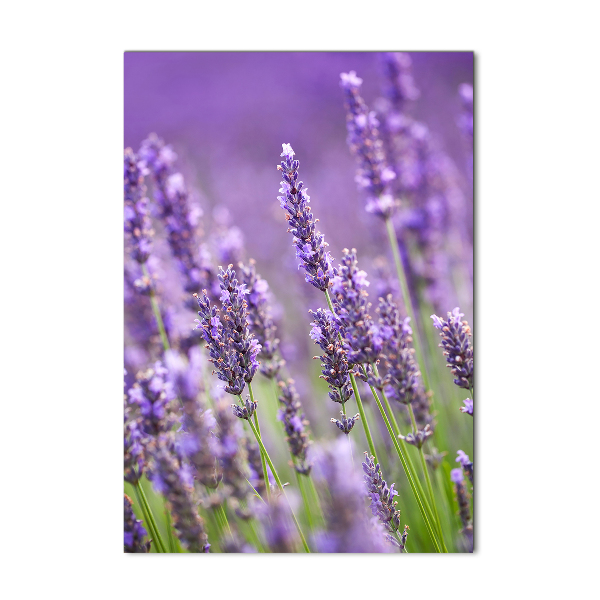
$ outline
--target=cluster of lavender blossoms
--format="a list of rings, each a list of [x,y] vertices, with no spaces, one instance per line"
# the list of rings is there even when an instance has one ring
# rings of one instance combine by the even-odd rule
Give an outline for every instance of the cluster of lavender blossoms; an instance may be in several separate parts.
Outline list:
[[[154,234],[149,214],[144,175],[147,172],[143,164],[134,153],[131,148],[126,148],[124,154],[124,228],[131,246],[130,254],[138,263],[143,264],[148,260],[152,246],[152,238]]]
[[[358,166],[358,170],[355,180],[359,188],[365,192],[367,197],[366,210],[385,219],[389,218],[394,212],[398,205],[391,192],[389,183],[396,178],[396,173],[386,163],[383,145],[378,129],[379,124],[374,111],[370,111],[360,95],[359,91],[362,81],[354,71],[340,74],[340,84],[344,92],[344,97],[347,114],[346,120],[348,133],[347,142],[352,153],[356,155]]]
[[[395,483],[389,487],[383,478],[379,463],[375,463],[375,458],[369,455],[365,451],[365,460],[362,464],[367,493],[371,501],[370,507],[373,515],[381,521],[388,531],[393,534],[397,534],[400,526],[400,511],[396,509],[397,503],[393,497],[399,494],[394,488]],[[398,540],[392,535],[387,534],[386,539],[398,547],[403,551],[404,549],[406,538]]]
[[[378,310],[380,317],[380,333],[384,341],[382,356],[387,370],[383,382],[387,396],[404,405],[411,404],[417,425],[425,430],[428,425],[433,434],[434,420],[431,411],[431,394],[424,389],[418,364],[415,358],[415,350],[412,346],[412,329],[410,325],[410,317],[401,318],[398,306],[391,300],[393,296],[389,295],[385,298],[380,298]]]
[[[255,261],[251,259],[247,265],[240,264],[240,278],[247,291],[247,309],[249,329],[261,347],[258,357],[261,361],[260,370],[263,375],[270,379],[276,377],[284,362],[278,356],[279,339],[275,336],[277,328],[272,318],[269,300],[269,286],[266,280],[256,273]]]
[[[211,410],[206,409],[200,398],[204,388],[202,381],[202,374],[203,370],[201,349],[196,346],[189,350],[189,359],[187,363],[182,355],[174,350],[170,350],[165,353],[165,361],[168,369],[170,382],[177,389],[182,408],[181,427],[177,441],[178,451],[192,467],[194,479],[208,488],[216,488],[220,480],[221,476],[217,469],[215,456],[211,444],[213,433],[217,428],[217,424]]]
[[[347,358],[347,354],[339,335],[339,322],[330,310],[319,309],[315,311],[309,311],[314,318],[310,335],[311,339],[323,350],[323,354],[313,358],[321,361],[321,378],[327,382],[329,389],[329,398],[337,403],[344,404],[352,397],[353,393],[349,376],[350,370]]]
[[[244,297],[247,293],[246,287],[238,282],[235,272],[230,264],[226,270],[219,266],[218,278],[221,290],[222,318],[219,318],[219,310],[210,303],[206,290],[199,296],[195,294],[199,307],[196,329],[200,329],[209,351],[209,361],[213,363],[219,379],[227,383],[225,391],[233,395],[240,395],[247,383],[251,382],[259,365],[257,357],[261,347],[249,330],[247,312],[247,303]]]
[[[457,457],[455,461],[460,463],[463,470],[467,475],[472,484],[474,483],[473,476],[474,478],[473,469],[473,462],[470,460],[468,455],[462,450],[457,450]]]
[[[210,546],[205,532],[203,520],[198,513],[193,484],[194,478],[193,469],[176,450],[173,428],[178,419],[173,406],[176,397],[168,370],[158,360],[153,367],[137,375],[137,381],[129,391],[130,403],[138,406],[140,416],[140,428],[144,435],[143,444],[147,459],[146,474],[156,490],[164,496],[172,516],[173,525],[183,546],[191,552],[208,552]]]
[[[459,508],[459,514],[463,528],[462,532],[465,538],[468,552],[473,552],[473,526],[470,509],[469,494],[465,488],[463,470],[459,468],[451,470],[451,480],[455,485],[455,491]]]
[[[124,553],[147,553],[150,551],[151,541],[146,541],[143,539],[147,536],[147,532],[143,526],[141,520],[137,520],[133,511],[132,505],[132,501],[125,493],[124,498]]]
[[[293,380],[289,379],[286,382],[280,381],[278,383],[280,390],[278,397],[279,402],[282,406],[278,413],[278,419],[283,422],[286,434],[286,439],[291,454],[294,459],[294,468],[300,474],[308,476],[311,470],[311,464],[307,462],[307,454],[309,443],[307,429],[308,423],[302,412],[302,406],[295,388]]]
[[[367,289],[369,285],[366,272],[358,269],[356,251],[344,249],[338,274],[334,277],[331,290],[334,298],[334,309],[340,323],[339,330],[344,340],[349,364],[373,364],[378,358],[383,346],[383,340],[377,327],[368,311],[369,306]]]
[[[199,206],[191,202],[182,173],[174,172],[173,165],[177,156],[169,145],[165,145],[163,140],[152,133],[142,144],[139,151],[140,159],[144,161],[152,175],[154,186],[154,196],[158,209],[158,216],[166,228],[169,246],[184,280],[184,288],[189,294],[207,288],[213,292],[217,290],[215,272],[203,259],[202,247],[198,240],[198,226],[202,211]]]
[[[377,518],[374,524],[367,519],[364,502],[365,488],[357,471],[353,468],[345,440],[339,439],[330,445],[320,448],[315,461],[316,481],[325,483],[328,492],[324,510],[326,529],[314,535],[314,541],[317,551],[331,553],[348,553],[359,552],[364,553],[392,551],[392,546],[386,542],[384,527]]]
[[[439,331],[443,341],[439,346],[443,348],[443,353],[454,377],[454,383],[461,388],[473,390],[473,348],[469,338],[472,334],[468,322],[461,319],[464,315],[457,306],[452,312],[447,312],[447,319],[443,319],[435,315],[431,315],[434,325]]]
[[[381,64],[384,77],[384,83],[383,94],[397,111],[402,111],[407,101],[412,101],[417,100],[420,96],[420,92],[415,83],[412,71],[412,60],[408,54],[400,52],[385,52],[381,54]]]
[[[278,197],[281,208],[286,211],[286,218],[289,223],[288,231],[294,236],[293,242],[296,248],[296,255],[300,260],[299,268],[304,268],[306,281],[321,291],[327,291],[331,279],[335,274],[332,264],[332,258],[329,252],[324,249],[329,245],[324,241],[324,236],[315,227],[316,222],[313,218],[309,204],[310,198],[307,194],[303,182],[298,180],[299,161],[292,159],[295,153],[289,144],[282,144],[283,150],[281,154],[283,159],[277,169],[282,172],[283,180],[279,191],[282,195]]]

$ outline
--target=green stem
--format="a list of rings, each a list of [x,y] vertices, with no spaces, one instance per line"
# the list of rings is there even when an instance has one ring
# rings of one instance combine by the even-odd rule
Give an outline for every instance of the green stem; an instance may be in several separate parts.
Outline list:
[[[261,463],[264,477],[267,503],[270,503],[271,492],[270,488],[270,484],[268,476],[268,472],[264,454],[261,448]],[[259,424],[257,410],[255,410],[254,415],[254,422],[259,435],[261,435],[260,430],[260,426]],[[251,383],[248,383],[248,385],[251,401],[254,402],[254,397],[252,389]]]
[[[147,529],[149,533],[151,539],[154,543],[152,547],[155,548],[155,552],[161,552],[160,547],[157,542],[157,536],[150,520],[144,504],[141,499],[138,488],[137,489],[137,484],[132,484],[136,497],[138,504],[140,507],[143,515],[144,525]]]
[[[251,420],[247,420],[263,453],[267,461],[272,473],[281,492],[286,499],[295,524],[301,539],[304,548],[307,553],[311,553],[299,523],[288,500],[282,483],[262,441],[260,435]]]
[[[386,228],[393,255],[397,273],[401,288],[406,311],[411,319],[414,338],[413,344],[415,348],[424,383],[426,390],[430,389],[428,370],[427,364],[422,353],[422,346],[419,329],[419,322],[414,316],[419,314],[413,305],[412,298],[409,291],[407,281],[399,251],[398,242],[391,219],[387,217],[386,222]]]
[[[175,543],[171,524],[171,520],[169,512],[166,505],[166,499],[164,502],[164,511],[167,530],[169,549],[169,553],[176,553],[177,551]]]
[[[413,477],[416,479],[416,474],[411,471],[408,466],[407,461],[400,447],[399,442],[393,431],[388,418],[377,393],[374,387],[370,386],[372,392],[393,443],[399,457],[412,490],[419,507],[422,516],[425,522],[428,532],[437,551],[441,552],[437,539],[427,514],[426,507],[426,499],[424,494],[422,498],[417,489]]]
[[[315,486],[312,477],[308,476],[307,479],[311,496],[313,500],[313,504],[317,509],[317,515],[323,528],[325,525],[325,518],[323,512],[318,494]]]
[[[223,504],[219,504],[215,511],[219,513],[221,520],[223,524],[227,529],[232,539],[233,539],[233,535],[225,512]]]
[[[153,530],[153,533],[156,537],[157,547],[159,547],[161,552],[166,553],[166,548],[161,536],[160,532],[156,524],[153,514],[149,505],[142,486],[139,480],[134,485],[137,494],[141,505],[145,506],[145,511],[148,517],[148,523]]]
[[[440,539],[445,552],[447,552],[443,536],[440,518],[438,512],[435,498],[426,462],[422,446],[420,446],[419,451],[422,466],[428,488],[431,504],[432,505]],[[411,404],[408,404],[408,406],[412,424],[416,435],[418,430],[417,427],[413,409]]]
[[[162,318],[154,289],[152,285],[150,285],[150,299],[152,308],[163,346],[165,351],[171,348],[170,346]],[[151,280],[146,264],[142,263],[142,269],[144,276]]]
[[[307,496],[302,477],[297,471],[295,471],[298,484],[302,497],[309,527],[311,533],[314,529],[314,524],[310,507],[310,503]]]

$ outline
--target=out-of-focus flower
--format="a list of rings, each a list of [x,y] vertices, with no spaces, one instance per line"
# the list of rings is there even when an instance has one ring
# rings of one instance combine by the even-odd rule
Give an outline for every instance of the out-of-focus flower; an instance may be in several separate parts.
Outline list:
[[[246,286],[247,295],[246,297],[249,329],[261,346],[258,356],[261,360],[260,371],[270,379],[274,378],[284,363],[277,355],[280,340],[276,336],[276,327],[272,317],[269,296],[269,287],[267,281],[258,275],[255,268],[255,261],[251,259],[247,265],[239,264],[240,281]]]
[[[311,464],[307,462],[307,454],[309,443],[307,430],[308,422],[302,412],[302,407],[292,379],[285,381],[279,381],[278,384],[280,391],[278,397],[279,402],[282,406],[278,414],[278,419],[282,421],[284,425],[286,434],[286,439],[291,454],[296,460],[294,467],[297,472],[304,475],[309,475],[311,468]]]
[[[216,290],[216,272],[204,259],[197,228],[199,208],[191,202],[182,173],[173,171],[173,165],[177,157],[170,146],[165,145],[163,140],[152,133],[142,144],[139,151],[140,158],[148,167],[154,182],[154,195],[158,208],[158,215],[165,227],[170,248],[184,280],[184,290],[189,293],[195,293],[205,288],[212,291]],[[188,306],[193,307],[191,299]]]
[[[141,520],[137,520],[132,508],[132,501],[125,493],[124,498],[124,553],[148,553],[152,542],[143,540],[147,534]]]
[[[405,436],[400,435],[399,437],[407,443],[415,446],[421,448],[425,442],[429,437],[433,435],[433,431],[428,423],[424,428],[424,429],[409,433]]]
[[[370,112],[359,92],[362,81],[354,72],[340,74],[340,84],[344,92],[344,97],[347,114],[346,118],[348,134],[347,141],[351,151],[356,157],[358,164],[358,170],[355,180],[359,188],[365,192],[367,199],[366,210],[383,218],[389,218],[398,206],[398,202],[394,198],[388,185],[396,176],[395,171],[386,165],[384,152],[378,129],[379,123],[374,112]]]
[[[412,73],[412,60],[408,54],[400,52],[386,52],[381,54],[381,63],[384,75],[384,95],[391,103],[395,110],[402,112],[407,101],[413,101],[419,99],[420,93],[414,81]]]
[[[381,530],[370,523],[364,502],[365,488],[357,471],[353,468],[345,439],[338,438],[337,441],[316,451],[314,477],[317,484],[326,486],[328,493],[324,505],[326,528],[314,536],[314,543],[318,552],[337,553],[351,553],[390,552],[393,548],[386,542]]]
[[[143,265],[149,258],[152,247],[152,238],[154,234],[148,210],[148,201],[144,179],[145,169],[130,147],[124,152],[124,226],[129,252],[135,261]]]
[[[474,477],[473,472],[473,462],[470,460],[468,455],[462,450],[457,450],[457,457],[455,460],[460,463],[464,471],[467,475],[472,484],[474,483],[473,478]]]
[[[469,398],[468,398],[463,401],[465,406],[460,408],[460,411],[469,415],[473,416],[473,400]]]

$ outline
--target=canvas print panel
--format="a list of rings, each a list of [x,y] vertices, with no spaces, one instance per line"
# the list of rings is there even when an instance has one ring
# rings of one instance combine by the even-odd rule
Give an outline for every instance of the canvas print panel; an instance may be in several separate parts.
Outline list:
[[[452,553],[473,551],[473,239],[473,54],[469,52],[382,53],[126,52],[125,59],[124,248],[124,480],[124,551],[128,553]]]

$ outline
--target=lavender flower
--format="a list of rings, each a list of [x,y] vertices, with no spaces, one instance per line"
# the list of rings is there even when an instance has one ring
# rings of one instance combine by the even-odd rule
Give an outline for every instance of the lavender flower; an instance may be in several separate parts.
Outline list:
[[[340,410],[341,420],[334,419],[330,419],[331,422],[336,424],[337,427],[347,435],[352,429],[355,423],[359,420],[360,416],[358,413],[352,417],[348,417]]]
[[[385,299],[380,297],[378,310],[380,317],[380,334],[384,340],[383,349],[383,355],[387,373],[384,379],[386,394],[398,402],[407,405],[416,401],[425,394],[420,375],[419,367],[415,357],[415,350],[412,346],[412,329],[410,325],[410,317],[401,318],[397,305],[392,300],[389,294]]]
[[[286,434],[286,439],[291,454],[296,460],[294,466],[295,470],[300,474],[309,475],[311,467],[306,458],[309,444],[307,430],[308,422],[302,412],[302,407],[292,379],[289,379],[285,382],[279,381],[280,392],[278,399],[282,406],[278,414],[278,419],[283,422]]]
[[[250,331],[254,335],[261,347],[258,357],[261,359],[260,371],[271,380],[275,377],[284,363],[277,355],[279,343],[276,333],[277,328],[272,319],[268,295],[269,287],[266,281],[256,274],[255,261],[250,259],[249,264],[245,266],[240,263],[240,278],[248,293],[246,300],[248,305],[248,322]]]
[[[152,246],[152,238],[154,234],[148,211],[148,200],[144,183],[144,176],[145,170],[131,148],[126,148],[124,155],[124,227],[130,247],[130,254],[138,263],[143,264],[148,260]]]
[[[439,346],[443,348],[443,353],[454,377],[454,383],[461,388],[473,389],[473,348],[470,342],[471,330],[467,321],[462,321],[463,314],[457,306],[452,312],[447,312],[447,320],[442,319],[436,315],[431,315],[434,326],[441,331],[442,342]]]
[[[375,458],[365,453],[366,460],[362,463],[367,490],[367,494],[371,500],[370,506],[373,516],[377,517],[384,525],[388,531],[396,533],[400,526],[400,511],[396,509],[397,502],[393,497],[399,493],[394,490],[394,483],[389,488],[382,476],[380,464],[375,462]]]
[[[190,349],[188,364],[178,352],[170,350],[165,353],[165,360],[168,368],[170,381],[176,388],[183,407],[182,427],[177,441],[180,454],[190,463],[194,471],[194,478],[205,486],[211,488],[216,488],[220,480],[220,476],[216,469],[216,458],[213,453],[210,444],[211,437],[216,429],[216,422],[211,410],[207,410],[200,399],[200,394],[204,391],[202,381],[202,353],[200,348],[197,346]]]
[[[283,496],[279,494],[274,494],[267,508],[261,505],[260,519],[264,528],[266,541],[271,552],[276,553],[292,553],[297,551],[299,541],[299,537],[290,516],[290,510],[288,505]]]
[[[248,465],[250,473],[248,478],[252,486],[261,498],[265,498],[266,488],[264,474],[262,467],[260,449],[253,436],[251,438],[247,436],[241,439],[246,452]],[[270,471],[267,465],[267,469],[270,476]]]
[[[249,396],[247,396],[242,407],[235,404],[232,404],[233,413],[236,417],[241,419],[248,420],[253,416],[255,411],[257,407],[257,402],[251,401]]]
[[[455,460],[460,463],[464,471],[467,475],[472,484],[474,483],[473,478],[473,462],[471,462],[468,455],[462,450],[458,450],[457,453],[458,456]]]
[[[455,491],[459,508],[459,514],[463,528],[462,532],[466,539],[467,549],[469,552],[473,552],[473,525],[471,521],[471,517],[469,499],[469,495],[464,485],[464,481],[462,469],[453,469],[451,472],[451,481],[455,483]]]
[[[434,446],[431,450],[431,454],[426,454],[424,455],[428,465],[434,470],[438,468],[441,463],[443,459],[448,453],[447,451],[439,452]]]
[[[328,289],[330,280],[335,274],[332,264],[332,258],[329,252],[324,249],[329,245],[324,241],[324,236],[315,229],[315,225],[309,204],[310,198],[306,193],[307,189],[302,182],[298,180],[299,161],[293,159],[294,152],[289,144],[283,144],[283,151],[281,155],[284,159],[277,168],[283,175],[280,191],[282,195],[278,197],[282,209],[286,210],[286,217],[290,226],[287,230],[294,235],[293,243],[296,248],[296,255],[301,261],[299,268],[305,269],[305,280],[323,292]]]
[[[319,309],[315,312],[309,311],[314,316],[310,338],[325,352],[319,357],[321,361],[322,373],[320,377],[328,383],[330,399],[343,405],[353,394],[349,376],[350,371],[347,358],[347,353],[339,336],[339,322],[333,314],[327,310]]]
[[[143,541],[147,533],[140,520],[137,520],[132,508],[133,502],[125,493],[124,498],[124,553],[147,553],[150,551],[151,541]]]
[[[158,136],[151,134],[141,145],[139,153],[151,171],[154,183],[154,196],[157,203],[159,216],[166,229],[168,242],[179,269],[184,279],[184,288],[186,292],[196,292],[204,288],[216,290],[216,279],[214,271],[202,258],[197,229],[201,209],[191,203],[182,174],[173,171],[173,164],[177,157],[170,146],[166,146]]]
[[[244,450],[243,435],[240,424],[229,409],[225,398],[216,400],[215,405],[216,416],[219,424],[219,429],[213,444],[213,453],[218,457],[222,476],[222,488],[220,488],[220,501],[227,499],[229,506],[234,509],[240,518],[246,519],[251,516],[249,508],[241,505],[247,505],[253,493],[246,479],[249,474],[246,464],[246,455]]]
[[[411,432],[405,436],[399,435],[399,438],[403,439],[407,443],[415,446],[421,448],[427,439],[428,438],[433,435],[433,431],[428,423],[423,430],[419,430],[416,432]]]
[[[419,98],[420,93],[415,84],[412,73],[412,60],[408,54],[399,52],[386,52],[381,54],[381,62],[385,79],[384,94],[396,111],[402,112],[407,101],[413,101]]]
[[[334,306],[335,312],[341,323],[340,332],[346,343],[347,356],[349,364],[375,363],[382,349],[383,340],[368,311],[369,306],[367,289],[369,285],[366,272],[358,269],[357,263],[356,250],[344,249],[339,272],[333,279],[332,291],[334,296]]]
[[[172,523],[183,546],[191,552],[196,553],[208,552],[210,547],[204,527],[204,523],[198,512],[198,502],[194,495],[193,476],[188,464],[181,464],[171,451],[169,438],[164,434],[160,434],[152,454],[154,464],[149,476],[156,490],[164,496],[167,501],[167,505],[172,517]]]
[[[210,240],[214,249],[218,263],[225,264],[232,264],[236,265],[244,258],[244,236],[239,227],[232,225],[232,221],[229,210],[223,206],[217,206],[213,211],[214,226],[213,226]]]
[[[474,99],[473,86],[469,84],[464,83],[459,85],[458,91],[463,107],[463,112],[460,117],[458,123],[459,127],[469,142],[471,151],[472,151],[473,141],[474,120],[473,119],[473,101]]]
[[[381,531],[369,522],[364,503],[365,487],[351,463],[346,440],[339,439],[334,443],[318,450],[315,462],[315,482],[326,486],[328,493],[324,502],[324,511],[327,528],[315,535],[314,543],[318,552],[339,553],[350,553],[391,552],[391,547],[384,539]],[[383,528],[377,519],[376,523]]]
[[[465,406],[460,408],[460,411],[469,415],[473,416],[473,400],[468,398],[463,401]]]
[[[176,398],[172,384],[167,379],[168,371],[158,360],[153,367],[137,374],[136,381],[129,391],[129,402],[138,405],[141,415],[139,426],[144,435],[155,439],[159,434],[169,432],[175,422],[176,418],[173,412],[172,402]]]
[[[217,375],[220,380],[227,382],[225,389],[230,394],[241,395],[246,383],[251,382],[258,366],[257,355],[261,348],[257,341],[249,331],[247,313],[247,303],[244,298],[247,293],[245,286],[239,284],[234,270],[231,264],[225,272],[220,266],[218,277],[221,289],[221,299],[223,311],[223,320],[219,319],[218,310],[211,306],[205,289],[201,297],[194,293],[201,310],[197,312],[202,319],[196,319],[197,324],[196,328],[201,330],[210,354],[209,360],[216,368]]]
[[[385,163],[385,156],[378,129],[379,123],[375,116],[375,112],[370,112],[359,92],[362,81],[354,71],[340,74],[340,84],[343,90],[347,115],[346,119],[348,133],[347,142],[352,153],[356,155],[358,165],[358,170],[355,180],[359,188],[365,191],[367,198],[366,210],[385,219],[389,218],[398,206],[398,202],[394,199],[388,185],[396,176],[395,172]]]
[[[131,414],[131,408],[126,402],[124,410],[124,480],[134,485],[138,482],[143,473],[145,465],[145,455],[143,441],[144,436],[140,426],[140,418]]]

